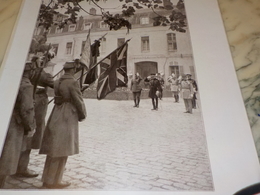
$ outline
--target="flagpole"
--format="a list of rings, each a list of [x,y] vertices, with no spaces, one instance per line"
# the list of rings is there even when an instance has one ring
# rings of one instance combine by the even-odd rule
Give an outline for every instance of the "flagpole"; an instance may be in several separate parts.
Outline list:
[[[98,65],[110,55],[117,50],[122,48],[122,47],[126,45],[126,43],[127,43],[133,38],[127,40],[127,42],[126,40],[124,44],[114,50],[101,60],[94,65],[87,71],[81,76],[83,76],[89,72],[90,70],[94,68]],[[48,103],[48,104],[52,102],[54,99],[55,98],[51,99]],[[81,77],[78,77],[80,78],[77,78],[78,81]]]
[[[57,73],[51,78],[54,78],[60,74],[63,70],[62,68],[58,73]],[[103,36],[98,39],[98,41],[105,37],[107,34],[106,32]]]
[[[110,55],[117,50],[123,48],[121,47],[126,46],[124,45],[132,39],[127,39],[129,40],[125,41],[125,43],[119,47],[114,50],[101,60],[94,65],[87,71],[82,75],[84,75],[88,73],[91,69],[96,67],[98,65]]]

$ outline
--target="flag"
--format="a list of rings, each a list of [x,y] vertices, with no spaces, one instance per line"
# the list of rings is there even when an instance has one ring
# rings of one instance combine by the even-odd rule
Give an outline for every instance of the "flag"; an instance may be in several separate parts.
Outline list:
[[[96,63],[97,62],[97,58],[99,55],[99,53],[100,41],[96,40],[95,41],[91,46],[91,63],[87,74],[85,78],[84,84],[89,84],[89,85],[96,81],[97,77],[97,66],[93,67]]]
[[[120,87],[127,86],[127,80],[128,82],[126,70],[127,72],[127,63],[126,65],[127,59],[127,49],[128,45],[125,41],[125,43],[110,54],[100,63],[100,75],[98,79],[97,92],[97,97],[98,99],[102,99],[106,97],[106,95],[112,92],[117,88],[115,87]]]
[[[80,69],[76,72],[74,76],[77,78],[80,78],[79,81],[81,89],[83,86],[82,84],[86,77],[86,74],[83,74],[91,67],[89,66],[93,63],[92,60],[91,47],[90,34],[90,28],[88,32],[85,44],[82,51],[81,56],[79,60],[79,62],[81,65]]]
[[[89,69],[91,64],[92,64],[92,60],[91,55],[92,57],[91,50],[91,45],[90,34],[90,30],[89,30],[86,40],[85,44],[82,51],[80,60],[79,60],[81,64],[85,65],[87,69]]]

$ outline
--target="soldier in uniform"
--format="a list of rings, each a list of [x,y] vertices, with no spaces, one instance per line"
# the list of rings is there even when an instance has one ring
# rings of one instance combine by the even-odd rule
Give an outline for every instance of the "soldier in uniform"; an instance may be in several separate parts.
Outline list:
[[[192,76],[190,73],[188,76],[188,79],[192,84],[194,91],[194,92],[192,100],[192,108],[195,109],[196,109],[196,101],[197,97],[196,94],[198,90],[198,88],[197,84],[195,80],[191,78]]]
[[[179,101],[179,81],[174,73],[172,73],[172,74],[168,79],[169,84],[170,82],[170,88],[173,93],[173,97],[174,97],[176,103],[180,102]]]
[[[4,186],[5,180],[7,176],[15,174],[17,169],[20,154],[22,150],[23,140],[24,136],[31,137],[35,131],[34,107],[33,94],[33,86],[30,81],[30,79],[34,72],[31,68],[31,63],[26,63],[23,75],[21,81],[16,101],[14,107],[6,137],[4,145],[0,159],[0,187],[3,188]]]
[[[189,113],[192,114],[192,101],[194,90],[193,92],[193,87],[192,83],[188,80],[189,76],[189,74],[186,74],[182,81],[181,82],[180,87],[182,95],[182,96],[184,100],[186,111],[185,113]]]
[[[22,151],[20,157],[17,170],[15,176],[20,177],[36,177],[39,175],[33,171],[28,169],[28,166],[30,158],[31,149],[40,149],[41,144],[43,135],[45,128],[45,119],[47,111],[48,104],[47,87],[49,87],[53,88],[53,79],[51,75],[52,74],[47,73],[42,69],[41,64],[42,62],[40,58],[36,57],[35,56],[32,60],[33,67],[35,68],[35,73],[32,78],[32,84],[36,87],[34,93],[35,109],[36,131],[33,137],[31,138],[25,138],[28,140],[24,140],[27,144],[27,149],[24,151]]]
[[[41,147],[39,153],[47,155],[44,168],[42,179],[43,183],[43,187],[52,189],[57,188],[62,188],[66,187],[70,185],[70,183],[62,182],[62,178],[68,156],[78,154],[79,152],[78,121],[84,120],[86,116],[86,111],[81,91],[79,85],[77,81],[74,77],[75,71],[75,66],[74,62],[66,62],[64,66],[65,74],[59,79],[54,82],[54,94],[55,92],[54,104],[55,104],[51,114],[48,120],[44,134]]]
[[[147,82],[149,82],[150,88],[149,92],[149,96],[152,100],[153,107],[152,110],[158,110],[158,96],[161,96],[157,93],[159,93],[163,90],[162,89],[160,82],[156,77],[155,74],[151,74],[151,75],[147,77],[144,81]]]

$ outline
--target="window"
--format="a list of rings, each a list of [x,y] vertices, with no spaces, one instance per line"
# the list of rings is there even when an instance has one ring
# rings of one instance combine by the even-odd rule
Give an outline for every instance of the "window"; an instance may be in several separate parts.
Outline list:
[[[108,28],[109,27],[108,24],[104,23],[106,22],[101,21],[100,24],[100,28]]]
[[[101,52],[105,52],[106,50],[106,38],[102,38],[101,43]]]
[[[176,38],[176,34],[172,33],[168,33],[167,36],[168,51],[177,51],[177,45]]]
[[[119,47],[125,43],[125,38],[118,38],[117,43],[118,41],[118,47]]]
[[[140,24],[145,25],[145,24],[149,24],[149,17],[141,17],[140,20]]]
[[[59,27],[56,27],[56,29],[55,33],[61,33],[63,29]]]
[[[72,50],[72,42],[67,42],[66,47],[66,54],[71,54]]]
[[[178,78],[180,75],[180,73],[179,66],[170,66],[170,74],[174,73]]]
[[[53,50],[55,54],[56,56],[58,52],[58,48],[59,44],[52,44]]]
[[[91,23],[87,22],[86,21],[83,25],[83,30],[89,30],[91,27]]]
[[[149,36],[143,36],[145,37],[141,37],[141,51],[144,52],[148,52],[150,50],[149,47]]]
[[[69,26],[68,31],[70,32],[75,31],[76,27],[76,24],[72,24],[70,25]]]

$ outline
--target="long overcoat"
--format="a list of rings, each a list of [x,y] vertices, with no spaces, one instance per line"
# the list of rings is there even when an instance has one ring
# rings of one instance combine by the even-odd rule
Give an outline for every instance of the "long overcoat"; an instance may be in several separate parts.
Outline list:
[[[20,86],[15,104],[9,125],[2,153],[0,160],[0,175],[11,175],[16,173],[17,168],[21,151],[22,151],[23,138],[27,133],[35,128],[34,112],[33,91],[33,86],[28,79],[23,77]]]
[[[65,73],[60,79],[54,82],[55,104],[51,114],[48,120],[44,134],[41,147],[39,153],[42,154],[46,154],[52,157],[61,157],[73,155],[79,153],[79,142],[78,121],[83,120],[86,116],[86,111],[81,91],[78,83],[72,75]]]

